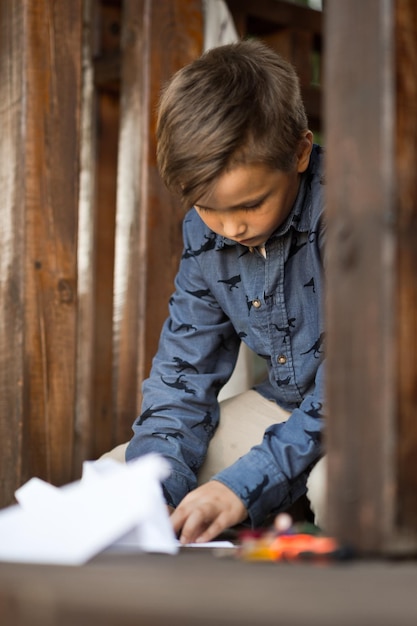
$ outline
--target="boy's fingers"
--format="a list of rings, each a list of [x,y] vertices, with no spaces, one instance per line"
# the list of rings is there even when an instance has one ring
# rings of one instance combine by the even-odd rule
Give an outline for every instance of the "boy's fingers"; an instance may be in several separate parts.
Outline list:
[[[209,542],[216,538],[228,525],[221,522],[221,516],[218,516],[204,531],[203,533],[198,536],[195,540],[198,543]]]
[[[210,523],[206,518],[201,509],[196,508],[186,518],[182,527],[180,539],[181,543],[191,543],[196,541],[198,537],[202,534]]]
[[[171,516],[171,520],[175,533],[180,536],[181,543],[187,543],[209,541],[216,537],[226,528],[237,523],[246,517],[246,509],[238,497],[228,488],[220,483],[213,481],[189,493],[178,506]]]
[[[187,515],[184,509],[180,507],[177,507],[173,513],[171,514],[170,519],[171,522],[175,533],[178,535],[178,534],[182,528],[187,516]]]

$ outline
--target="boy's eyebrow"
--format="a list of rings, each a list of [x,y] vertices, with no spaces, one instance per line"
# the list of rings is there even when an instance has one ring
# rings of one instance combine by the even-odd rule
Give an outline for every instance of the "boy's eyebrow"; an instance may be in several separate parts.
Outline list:
[[[256,198],[253,198],[244,202],[237,203],[226,208],[229,210],[237,209],[243,207],[250,207],[251,205],[255,206],[259,204],[265,200],[271,192],[268,192]],[[202,209],[207,210],[215,210],[211,207],[205,206],[198,202],[195,202],[194,205]]]

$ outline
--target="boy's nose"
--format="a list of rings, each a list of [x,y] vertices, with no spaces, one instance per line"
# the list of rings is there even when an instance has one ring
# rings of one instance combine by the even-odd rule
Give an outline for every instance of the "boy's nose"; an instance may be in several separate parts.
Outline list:
[[[232,219],[223,220],[223,226],[224,236],[231,239],[241,238],[244,234],[246,230],[245,224],[240,221],[236,219],[232,218]]]

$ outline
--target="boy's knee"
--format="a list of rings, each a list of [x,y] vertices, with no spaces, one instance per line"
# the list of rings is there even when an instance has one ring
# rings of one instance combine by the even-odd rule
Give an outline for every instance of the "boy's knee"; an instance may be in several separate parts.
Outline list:
[[[100,459],[110,459],[122,463],[126,461],[125,457],[126,451],[127,445],[128,447],[128,442],[119,445],[107,452],[98,458]]]
[[[307,481],[307,497],[310,502],[310,507],[314,514],[315,518],[315,524],[324,529],[326,524],[327,488],[327,458],[323,457],[316,463],[311,472]]]

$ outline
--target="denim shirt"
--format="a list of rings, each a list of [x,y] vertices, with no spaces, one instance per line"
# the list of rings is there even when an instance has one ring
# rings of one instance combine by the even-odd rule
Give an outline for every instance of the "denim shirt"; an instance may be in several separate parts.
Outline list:
[[[125,454],[128,460],[150,452],[162,453],[172,464],[172,472],[163,486],[168,503],[176,506],[189,491],[196,487],[196,477],[219,419],[218,392],[232,375],[241,340],[267,362],[268,378],[255,389],[292,413],[287,421],[273,425],[266,430],[262,441],[234,463],[213,477],[227,486],[243,501],[253,525],[260,525],[269,514],[283,510],[304,493],[308,472],[322,453],[321,436],[324,403],[323,360],[324,325],[322,312],[323,292],[323,202],[322,149],[314,146],[307,171],[302,175],[298,195],[289,216],[265,243],[266,255],[211,232],[193,208],[188,212],[183,223],[184,248],[170,303],[170,314],[163,327],[158,350],[153,362],[149,378],[143,384],[143,400],[142,413],[133,425],[134,435]]]

